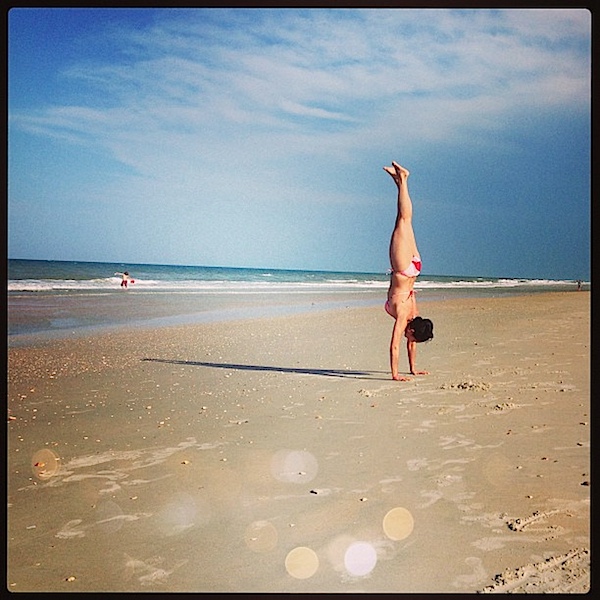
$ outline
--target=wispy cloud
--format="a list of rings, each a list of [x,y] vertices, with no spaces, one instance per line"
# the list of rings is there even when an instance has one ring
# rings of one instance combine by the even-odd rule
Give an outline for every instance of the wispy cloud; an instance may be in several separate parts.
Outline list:
[[[243,125],[256,130],[269,126],[273,132],[320,130],[324,121],[333,121],[356,129],[369,128],[389,109],[394,118],[398,106],[405,113],[421,116],[424,105],[428,114],[442,114],[450,127],[461,129],[475,102],[482,119],[530,106],[543,107],[570,104],[576,109],[587,102],[590,88],[588,56],[578,46],[577,37],[586,27],[585,13],[565,11],[559,21],[553,11],[470,11],[468,24],[462,11],[428,10],[310,10],[297,13],[282,9],[252,13],[229,11],[229,20],[213,9],[174,13],[142,35],[138,31],[122,32],[118,42],[126,48],[132,45],[138,49],[122,63],[73,66],[64,75],[98,93],[98,105],[59,111],[47,108],[42,117],[19,113],[19,125],[52,131],[73,130],[83,133],[87,127],[96,140],[102,110],[109,125],[107,137],[125,129],[176,133],[179,128],[206,134],[207,130],[222,131],[223,125]],[[427,135],[427,128],[415,131],[414,136]]]

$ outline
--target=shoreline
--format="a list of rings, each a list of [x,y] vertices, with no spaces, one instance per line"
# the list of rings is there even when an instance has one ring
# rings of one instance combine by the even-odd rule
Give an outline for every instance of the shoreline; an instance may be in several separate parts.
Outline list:
[[[79,295],[19,297],[18,301],[9,302],[9,344],[25,344],[36,339],[64,339],[74,336],[78,338],[129,329],[138,330],[183,325],[191,325],[245,319],[265,318],[354,306],[375,306],[381,297],[381,291],[356,293],[342,292],[250,293],[146,293],[126,291],[109,294],[99,294],[93,297]]]
[[[84,294],[24,293],[10,293],[8,299],[8,343],[10,347],[27,345],[39,339],[55,340],[78,338],[127,329],[148,329],[181,325],[193,326],[197,324],[245,319],[266,318],[354,307],[376,307],[385,302],[387,288],[375,288],[370,290],[346,291],[309,290],[290,292],[156,292],[140,292],[125,291]],[[570,293],[571,290],[543,290],[467,288],[450,290],[416,289],[420,305],[456,299],[518,297],[550,293]]]
[[[417,366],[432,373],[403,383],[391,381],[387,351],[392,322],[380,306],[345,308],[292,315],[113,332],[9,348],[8,501],[8,587],[9,591],[318,592],[472,593],[482,591],[582,592],[589,590],[590,293],[552,293],[496,298],[465,298],[423,303],[421,313],[435,321],[434,340],[418,348]],[[401,374],[407,371],[406,357],[401,357]]]

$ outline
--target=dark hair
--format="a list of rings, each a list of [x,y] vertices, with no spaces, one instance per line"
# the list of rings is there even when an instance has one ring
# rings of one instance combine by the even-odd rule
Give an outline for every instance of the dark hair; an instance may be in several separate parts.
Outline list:
[[[417,342],[422,342],[427,341],[433,338],[433,324],[431,320],[422,318],[417,316],[408,323],[408,326],[413,332],[414,337]]]

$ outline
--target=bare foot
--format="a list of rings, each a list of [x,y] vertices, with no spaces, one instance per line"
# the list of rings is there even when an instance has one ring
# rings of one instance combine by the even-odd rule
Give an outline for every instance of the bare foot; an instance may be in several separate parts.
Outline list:
[[[394,375],[393,374],[392,379],[396,381],[406,382],[412,380],[408,377],[401,376],[399,375]]]
[[[401,185],[405,181],[409,175],[409,171],[394,161],[392,161],[392,167],[386,166],[382,168],[393,178],[397,185]]]
[[[385,166],[383,169],[385,171],[389,174],[396,180],[397,176],[395,169],[392,167]]]
[[[410,172],[405,168],[400,165],[396,162],[392,160],[392,164],[398,174],[401,178],[405,179],[409,176]]]

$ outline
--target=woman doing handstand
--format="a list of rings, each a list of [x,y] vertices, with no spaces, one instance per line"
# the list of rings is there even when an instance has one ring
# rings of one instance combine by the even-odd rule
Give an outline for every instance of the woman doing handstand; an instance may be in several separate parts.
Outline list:
[[[399,381],[406,381],[410,379],[399,375],[398,369],[399,349],[402,335],[406,335],[409,367],[411,375],[426,375],[428,371],[419,371],[415,370],[416,356],[416,344],[433,338],[433,324],[430,320],[419,317],[415,298],[414,283],[421,270],[421,260],[416,243],[412,223],[412,204],[408,189],[408,181],[409,171],[393,161],[391,167],[384,167],[385,171],[392,176],[397,186],[398,192],[397,216],[390,243],[391,278],[385,310],[395,319],[390,346],[390,362],[392,378]]]

